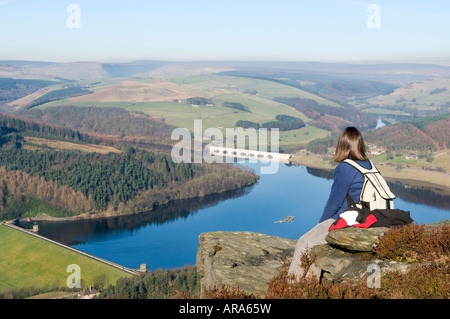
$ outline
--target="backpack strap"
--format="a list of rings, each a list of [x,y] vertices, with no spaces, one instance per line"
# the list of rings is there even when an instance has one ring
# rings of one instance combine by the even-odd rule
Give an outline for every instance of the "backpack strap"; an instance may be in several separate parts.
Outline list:
[[[348,208],[355,207],[356,205],[356,204],[349,194],[347,192],[346,198],[348,206]]]
[[[366,169],[364,168],[354,161],[350,159],[347,159],[343,161],[352,166],[358,170],[364,175],[364,174],[362,171]],[[356,207],[356,204],[349,194],[350,193],[347,193],[346,198],[348,206],[348,208],[351,208]],[[372,168],[374,167],[371,162],[371,166]]]
[[[355,203],[354,201],[348,193],[347,192],[346,199],[348,206],[347,210],[353,210],[366,211],[370,211],[370,207],[364,202]]]
[[[366,169],[360,165],[356,162],[350,159],[347,159],[343,161],[352,166],[361,172],[363,176],[367,177],[370,181],[377,189],[380,194],[384,199],[389,200],[395,199],[396,196],[391,192],[386,182],[376,167],[370,159],[368,160],[371,165],[371,169]]]
[[[346,159],[342,162],[344,162],[352,166],[358,170],[363,174],[370,173],[378,173],[379,171],[370,159],[368,160],[371,166],[371,169],[367,169],[358,164],[356,161],[350,159]]]

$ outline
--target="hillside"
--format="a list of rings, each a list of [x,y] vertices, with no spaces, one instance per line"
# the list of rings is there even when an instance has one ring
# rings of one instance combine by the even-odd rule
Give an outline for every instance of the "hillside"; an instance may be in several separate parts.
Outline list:
[[[103,263],[35,237],[0,224],[0,240],[2,244],[0,248],[0,279],[0,295],[10,299],[9,294],[17,293],[22,298],[44,291],[67,288],[67,280],[71,273],[67,271],[68,266],[72,264],[79,265],[81,272],[81,287],[85,288],[93,285],[99,288],[106,287],[110,284],[115,284],[118,279],[134,277],[130,274]]]
[[[143,60],[121,63],[85,62],[67,62],[63,63],[36,61],[26,61],[4,60],[0,62],[0,77],[6,77],[32,79],[58,79],[65,82],[78,81],[89,81],[112,78],[129,77],[134,76],[138,77],[165,76],[182,76],[204,74],[210,74],[235,69],[231,66],[222,65],[214,65],[214,63],[202,62],[198,63]]]
[[[163,149],[167,149],[173,142],[170,138],[172,132],[175,127],[165,123],[162,119],[152,117],[141,112],[128,111],[120,108],[95,107],[56,106],[42,109],[36,108],[21,110],[15,113],[25,118],[43,122],[50,124],[68,128],[114,141],[125,141],[129,143],[133,142]]]
[[[194,120],[202,118],[204,130],[209,127],[228,128],[237,127],[240,120],[254,123],[258,127],[277,127],[282,131],[280,135],[280,147],[282,151],[291,152],[303,147],[311,140],[329,135],[329,132],[335,132],[344,126],[358,123],[368,127],[375,126],[375,119],[362,113],[352,106],[336,102],[292,86],[263,79],[217,75],[200,75],[194,76],[167,78],[147,78],[109,79],[91,83],[79,82],[77,86],[93,92],[76,97],[62,97],[56,101],[45,103],[45,97],[41,97],[27,104],[22,105],[17,114],[57,124],[54,117],[41,115],[36,118],[37,110],[27,110],[35,105],[45,113],[53,113],[56,107],[60,109],[64,106],[79,107],[93,106],[102,108],[113,107],[139,112],[164,121],[173,127],[184,127],[193,131]],[[79,120],[64,115],[60,112],[61,116],[67,119],[64,124],[79,129],[81,125]],[[188,101],[205,98],[210,103],[196,104]],[[298,124],[288,123],[279,118],[295,120]],[[100,122],[97,126],[99,132],[103,130]],[[62,90],[57,86],[53,86],[54,90]],[[39,100],[44,100],[40,105]],[[83,111],[77,111],[80,115]],[[114,113],[110,108],[109,112]]]
[[[450,144],[450,112],[439,116],[427,117],[411,121],[383,127],[379,129],[365,132],[364,137],[367,142],[383,147],[390,151],[402,150],[423,151],[440,151],[448,148]]]
[[[226,165],[216,165],[181,163],[176,165],[169,155],[131,147],[122,143],[116,144],[67,128],[48,125],[3,115],[0,119],[0,200],[0,219],[12,219],[39,215],[43,211],[54,217],[87,216],[109,214],[128,214],[151,210],[156,206],[175,199],[189,198],[236,189],[255,183],[258,177],[252,173]],[[118,147],[122,151],[101,152],[93,146],[100,143]],[[84,149],[77,148],[76,144],[84,145]],[[39,138],[39,142],[30,138]],[[45,138],[50,142],[44,143]],[[55,145],[54,140],[60,141]]]
[[[423,191],[430,190],[448,197],[450,190],[450,181],[448,177],[450,170],[450,152],[448,148],[450,136],[449,127],[449,114],[437,115],[439,116],[424,117],[412,121],[385,126],[381,128],[362,131],[366,144],[369,158],[374,161],[382,174],[390,182],[401,182],[411,188],[419,188]],[[295,164],[332,171],[335,167],[334,156],[338,135],[334,134],[328,137],[316,139],[307,144],[307,149],[293,155],[290,161]]]
[[[365,141],[368,145],[369,153],[379,154],[396,151],[401,152],[419,152],[431,154],[432,152],[447,151],[450,144],[450,113],[445,114],[419,118],[412,121],[408,121],[390,125],[386,125],[380,128],[374,128],[362,131]],[[339,133],[341,131],[335,131],[333,135],[312,141],[307,145],[307,150],[315,154],[325,154],[334,151]]]
[[[280,151],[293,153],[306,147],[309,142],[335,134],[347,126],[354,125],[364,130],[374,128],[377,118],[392,123],[448,112],[448,85],[449,68],[437,65],[393,64],[354,64],[287,62],[190,62],[138,61],[127,63],[62,63],[15,61],[2,61],[4,70],[14,70],[22,76],[31,76],[41,72],[56,81],[33,92],[24,91],[3,103],[4,110],[17,112],[21,115],[57,124],[58,120],[54,116],[50,121],[47,115],[56,111],[45,111],[46,116],[38,116],[27,109],[47,110],[51,107],[77,107],[118,108],[137,113],[145,114],[172,127],[184,127],[193,131],[194,119],[202,119],[203,129],[210,127],[226,128],[241,127],[280,127]],[[92,112],[88,110],[85,115],[72,120],[67,116],[63,125],[114,138],[141,139],[143,134],[134,134],[125,126],[124,131],[104,132],[110,130],[105,124],[81,128],[80,121],[85,121]],[[276,119],[293,117],[299,123],[293,126]],[[440,126],[427,128],[427,134],[439,134]],[[196,99],[205,99],[211,102],[206,104],[195,104],[188,102]],[[432,137],[439,140],[434,148],[439,149],[444,142],[441,137]],[[5,89],[5,95],[12,93]],[[108,108],[111,114],[116,113]]]
[[[0,61],[0,76],[17,78],[42,79],[50,79],[66,81],[80,81],[111,77],[111,75],[103,69],[103,63],[97,62],[75,62],[59,63],[32,61]]]
[[[344,101],[358,99],[362,99],[375,96],[382,94],[388,94],[398,88],[397,84],[372,80],[373,74],[358,75],[339,72],[335,73],[330,70],[326,73],[312,69],[302,72],[291,70],[283,72],[278,70],[265,72],[251,71],[229,71],[221,74],[255,78],[264,79],[296,87],[326,98],[340,100]],[[348,66],[350,70],[353,66]]]
[[[423,79],[438,76],[450,76],[450,67],[434,64],[392,63],[376,64],[372,63],[364,64],[312,62],[304,62],[286,61],[282,62],[272,61],[201,61],[189,62],[177,61],[173,62],[153,60],[140,60],[128,62],[113,63],[91,62],[70,62],[62,63],[43,61],[0,60],[0,71],[12,75],[14,70],[16,76],[28,76],[50,70],[56,71],[65,69],[63,78],[70,79],[70,74],[81,74],[85,77],[89,74],[93,75],[101,68],[102,72],[98,74],[108,77],[128,77],[149,72],[160,69],[165,70],[169,66],[174,67],[169,69],[179,68],[183,70],[192,70],[196,72],[202,68],[236,70],[240,72],[251,72],[268,74],[271,76],[276,73],[293,73],[295,77],[300,74],[305,75],[318,75],[326,77],[331,76],[335,78],[360,79],[396,84],[403,84],[409,82],[413,79]],[[75,73],[67,72],[74,68],[78,69]]]
[[[258,175],[229,165],[174,163],[169,154],[174,142],[170,137],[176,127],[193,129],[194,120],[202,119],[203,131],[210,127],[225,128],[280,128],[280,151],[295,154],[291,162],[316,167],[334,168],[332,154],[338,134],[345,126],[356,126],[361,129],[370,149],[370,156],[390,183],[405,182],[404,188],[414,187],[425,194],[425,203],[449,199],[450,145],[449,83],[441,76],[450,76],[450,68],[435,66],[384,66],[300,63],[172,63],[156,61],[137,61],[133,63],[53,63],[17,61],[11,64],[0,64],[0,97],[0,110],[11,114],[0,114],[0,221],[25,218],[69,220],[116,216],[120,214],[137,214],[174,201],[245,188],[258,182]],[[75,259],[58,250],[10,232],[0,225],[0,256],[12,257],[0,260],[0,291],[18,283],[18,287],[26,287],[35,275],[37,286],[64,284],[68,274],[64,272],[68,264],[75,262],[91,270],[84,282],[99,284],[112,282],[117,277],[85,260]],[[170,293],[180,293],[178,279],[173,273],[154,277],[150,273],[145,276],[145,284],[132,280],[121,281],[118,285],[122,291],[111,288],[111,296],[162,296],[162,291],[143,291],[163,277]],[[276,260],[267,261],[267,247],[260,250],[264,258],[251,258],[255,263],[281,266],[280,257],[287,257],[287,253],[275,253]],[[225,264],[225,271],[236,271],[241,263]],[[386,127],[375,129],[377,119],[388,120]],[[215,256],[221,247],[215,244],[211,248]],[[427,196],[433,192],[444,196]]]
[[[33,96],[33,93],[37,92],[46,87],[57,83],[58,82],[44,80],[24,79],[0,78],[0,111],[3,110],[8,111],[14,108],[7,104],[11,103],[10,102],[18,100],[27,96]],[[31,101],[35,99],[35,96]]]
[[[332,107],[328,105],[321,104],[316,101],[309,99],[294,98],[277,97],[274,100],[291,106],[314,120],[308,123],[316,127],[330,131],[334,134],[339,134],[346,126],[356,126],[363,130],[375,127],[376,122],[374,117],[362,112],[353,106],[351,105],[342,103],[339,107]]]
[[[446,113],[450,111],[450,78],[446,77],[438,77],[440,78],[424,79],[419,81],[415,81],[398,88],[393,92],[389,94],[385,94],[370,98],[363,103],[359,104],[358,107],[369,113],[375,114],[389,121],[409,120],[421,116],[428,116],[438,114]]]

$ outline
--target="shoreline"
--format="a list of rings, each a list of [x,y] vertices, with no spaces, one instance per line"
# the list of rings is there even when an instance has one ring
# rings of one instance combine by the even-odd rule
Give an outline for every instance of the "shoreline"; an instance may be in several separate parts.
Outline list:
[[[407,185],[427,187],[428,188],[438,189],[442,193],[450,196],[450,174],[430,170],[426,170],[412,167],[403,167],[396,165],[382,162],[376,163],[374,161],[381,173],[388,181],[397,181]],[[331,165],[328,157],[317,155],[293,155],[290,159],[291,164],[306,166],[308,167],[333,171],[336,165]],[[399,171],[398,167],[402,167]]]
[[[152,212],[159,207],[169,205],[174,202],[179,201],[195,199],[199,199],[203,197],[208,196],[218,195],[229,192],[238,191],[247,187],[251,187],[255,185],[259,179],[259,175],[254,183],[246,184],[234,189],[228,189],[224,191],[189,197],[182,197],[174,199],[169,200],[152,206],[152,208],[144,211],[131,212],[115,211],[110,209],[105,211],[82,213],[74,216],[60,217],[55,217],[49,216],[44,213],[33,217],[29,217],[17,218],[12,220],[6,221],[0,221],[5,223],[14,224],[16,221],[24,223],[44,221],[47,222],[67,222],[85,220],[90,220],[111,218],[115,218],[138,215],[140,214]]]
[[[397,173],[395,165],[389,165],[385,163],[378,163],[377,166],[387,181],[399,182],[405,185],[429,188],[438,193],[443,195],[450,196],[450,177],[448,183],[437,183],[430,181],[436,174],[443,175],[450,175],[450,174],[411,168],[403,168]],[[144,212],[138,212],[126,213],[126,214],[109,210],[95,213],[85,213],[74,216],[66,217],[53,217],[49,216],[44,213],[34,217],[29,217],[17,219],[13,221],[26,222],[40,221],[57,222],[67,222],[81,220],[112,218],[136,215]],[[331,165],[330,161],[327,157],[318,155],[293,155],[290,159],[290,164],[332,171],[336,167]],[[411,174],[418,171],[422,172],[422,174]],[[185,198],[180,198],[172,201],[187,199]],[[145,211],[146,213],[154,209]],[[252,186],[253,184],[243,186]],[[190,198],[192,199],[198,196]]]

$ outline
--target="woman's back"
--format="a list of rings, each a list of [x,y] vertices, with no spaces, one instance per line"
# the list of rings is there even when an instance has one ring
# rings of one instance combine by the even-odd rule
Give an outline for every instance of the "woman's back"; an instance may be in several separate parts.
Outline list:
[[[319,222],[323,221],[330,218],[334,219],[338,219],[340,213],[341,213],[348,208],[346,197],[349,193],[354,202],[358,202],[364,182],[364,176],[355,168],[349,164],[341,161],[336,167],[334,173],[334,180],[328,200],[326,204]],[[364,168],[371,169],[371,165],[369,160],[364,161],[356,160],[356,162]]]

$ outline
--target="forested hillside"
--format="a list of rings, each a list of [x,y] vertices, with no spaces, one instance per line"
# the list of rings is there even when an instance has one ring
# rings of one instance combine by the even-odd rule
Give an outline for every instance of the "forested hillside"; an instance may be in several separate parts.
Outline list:
[[[307,124],[330,131],[335,134],[337,134],[344,128],[348,126],[357,126],[362,130],[375,127],[376,123],[376,118],[372,115],[362,112],[355,107],[347,104],[341,103],[341,107],[335,107],[317,103],[319,102],[310,99],[279,97],[272,99],[275,101],[286,104],[301,112],[313,120]]]
[[[389,151],[398,151],[407,150],[425,152],[430,152],[443,150],[448,148],[450,144],[450,113],[441,115],[421,118],[408,122],[404,122],[386,126],[378,129],[374,129],[363,131],[364,140],[368,143],[382,147]],[[336,146],[337,136],[336,134],[329,137],[315,140],[308,144],[308,151],[318,154],[326,154],[328,148]]]
[[[429,151],[438,151],[443,149],[447,149],[450,144],[450,113],[441,115],[422,118],[408,122],[400,123],[393,125],[385,126],[379,129],[366,132],[364,134],[366,141],[384,147],[388,150],[406,150]]]
[[[41,80],[21,79],[4,78],[0,78],[0,109],[5,104],[12,101],[17,100],[28,95],[33,93],[49,85],[56,84],[57,82]]]
[[[0,135],[4,138],[10,133],[15,133],[19,132],[31,135],[41,135],[46,137],[59,138],[72,141],[91,143],[101,143],[102,141],[86,134],[81,133],[68,127],[50,125],[40,122],[36,122],[29,119],[0,113]],[[10,138],[16,135],[11,135],[7,138]],[[1,138],[0,140],[0,147],[1,145]]]
[[[166,124],[164,120],[159,119],[155,119],[146,114],[139,112],[130,112],[122,108],[104,107],[106,108],[94,107],[56,106],[43,109],[35,109],[21,110],[15,114],[32,119],[59,126],[71,128],[80,132],[104,135],[109,135],[121,138],[127,137],[130,140],[144,140],[162,143],[172,143],[170,139],[171,133],[174,128],[172,125]]]
[[[31,104],[27,105],[27,108],[32,108],[42,104],[48,103],[50,102],[68,98],[76,97],[93,93],[93,91],[87,90],[82,88],[78,86],[70,86],[65,88],[51,91],[38,98],[34,100]]]
[[[0,169],[2,173],[0,180],[0,219],[18,218],[27,214],[38,214],[37,206],[44,207],[46,212],[51,211],[58,217],[88,213],[99,213],[107,210],[117,213],[135,213],[151,209],[155,206],[173,200],[193,197],[222,192],[252,184],[257,181],[257,175],[224,165],[214,165],[181,163],[176,165],[168,154],[160,154],[127,146],[122,146],[122,152],[118,153],[101,154],[94,152],[87,153],[76,150],[58,150],[45,148],[31,149],[24,147],[23,134],[43,132],[41,136],[63,138],[66,131],[69,140],[87,141],[89,137],[71,129],[52,127],[6,116],[0,118]]]

